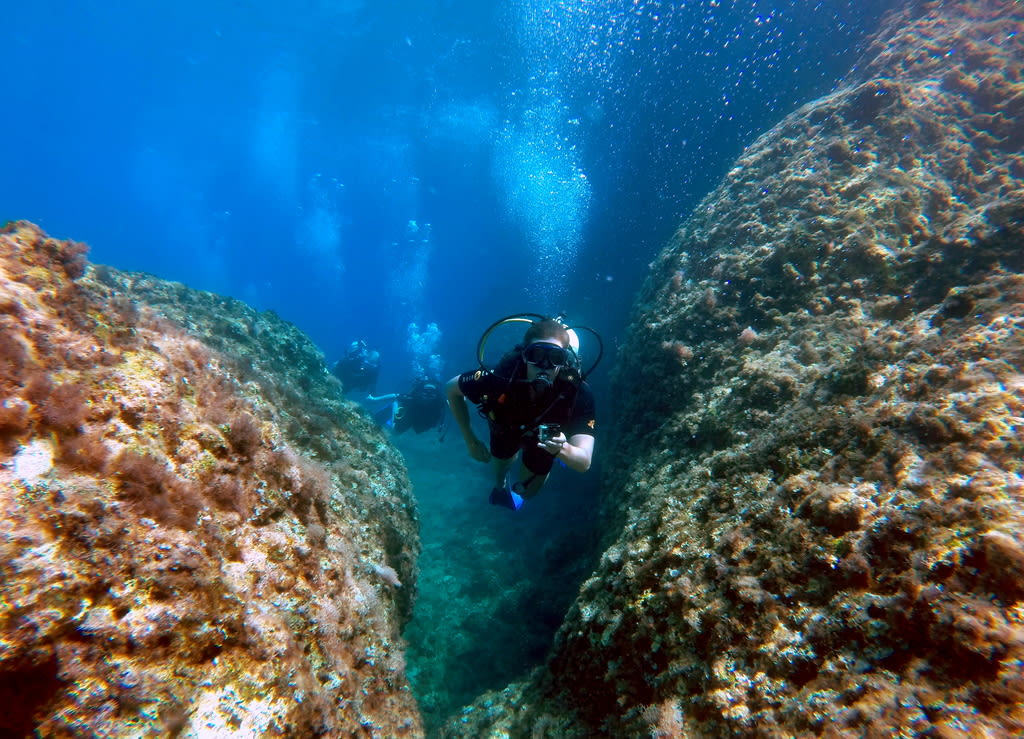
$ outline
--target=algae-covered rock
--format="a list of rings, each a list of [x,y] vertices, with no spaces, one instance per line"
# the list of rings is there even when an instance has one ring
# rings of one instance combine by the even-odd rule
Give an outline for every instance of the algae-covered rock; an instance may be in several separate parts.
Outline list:
[[[315,346],[290,324],[231,300],[141,275],[87,265],[84,245],[50,239],[30,223],[15,223],[0,233],[0,707],[0,732],[5,736],[408,736],[422,736],[420,718],[405,678],[401,628],[409,617],[416,587],[418,549],[417,515],[404,465],[371,419],[345,400]]]
[[[1009,736],[1024,733],[1024,317],[1024,7],[1000,2],[924,3],[890,19],[856,69],[833,93],[799,109],[749,147],[719,187],[699,205],[652,267],[617,367],[619,413],[604,492],[609,518],[617,534],[569,613],[544,670],[498,694],[487,694],[448,723],[449,735],[574,736],[890,736],[898,732],[944,736]]]

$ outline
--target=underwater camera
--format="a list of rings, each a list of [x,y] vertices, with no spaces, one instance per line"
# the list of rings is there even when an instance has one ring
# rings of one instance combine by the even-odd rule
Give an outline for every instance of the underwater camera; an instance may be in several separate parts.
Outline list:
[[[542,442],[550,441],[557,437],[561,431],[559,424],[542,424],[537,427],[537,432],[539,440]]]

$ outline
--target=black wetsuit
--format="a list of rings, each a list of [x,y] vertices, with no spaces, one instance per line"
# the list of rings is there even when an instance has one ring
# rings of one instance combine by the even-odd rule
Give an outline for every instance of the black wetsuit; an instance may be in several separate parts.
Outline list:
[[[595,406],[592,392],[585,381],[575,383],[559,377],[545,392],[539,394],[525,378],[525,366],[519,361],[492,371],[479,370],[462,373],[457,383],[465,397],[478,406],[488,420],[490,428],[490,453],[500,459],[508,459],[514,456],[517,450],[523,449],[523,463],[533,474],[546,475],[553,465],[554,457],[538,446],[537,425],[542,424],[559,424],[567,439],[578,434],[595,435]]]
[[[344,391],[357,390],[374,393],[379,372],[379,355],[375,352],[362,348],[351,349],[330,371],[343,382]]]
[[[418,434],[441,425],[444,419],[446,404],[439,383],[422,379],[417,381],[410,392],[398,397],[399,409],[394,418],[394,427],[396,432],[400,434],[411,427]]]

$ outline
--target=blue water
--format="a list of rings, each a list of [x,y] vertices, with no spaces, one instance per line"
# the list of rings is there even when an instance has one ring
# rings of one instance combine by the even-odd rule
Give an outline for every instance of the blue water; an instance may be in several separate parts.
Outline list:
[[[608,2],[309,0],[286,4],[255,0],[122,3],[76,0],[7,3],[0,78],[8,100],[0,127],[0,219],[32,219],[53,235],[88,242],[93,260],[234,296],[276,312],[306,330],[331,358],[356,336],[367,336],[383,351],[383,383],[406,383],[413,357],[407,346],[408,325],[438,324],[447,372],[471,366],[476,336],[494,317],[520,310],[561,311],[602,331],[613,344],[647,265],[695,202],[713,186],[743,146],[799,104],[830,89],[854,62],[859,46],[891,2],[665,2],[614,0]]]
[[[522,311],[559,312],[604,334],[609,356],[593,378],[599,410],[609,408],[608,370],[647,265],[702,196],[712,189],[743,148],[799,105],[832,89],[895,0],[655,2],[651,0],[430,0],[295,0],[186,0],[145,3],[38,0],[6,4],[0,79],[7,100],[0,123],[0,219],[32,219],[54,236],[88,242],[91,260],[237,297],[261,309],[272,309],[307,332],[331,360],[354,339],[364,337],[382,353],[381,393],[406,387],[414,366],[437,354],[445,377],[471,367],[479,333],[501,315]],[[600,473],[600,439],[595,470],[571,485],[596,487]],[[544,576],[570,571],[563,588],[571,598],[578,574],[568,566]],[[444,459],[470,464],[450,443]],[[424,598],[430,598],[431,562],[425,562]],[[490,688],[510,676],[493,675]],[[428,504],[422,524],[432,526]]]

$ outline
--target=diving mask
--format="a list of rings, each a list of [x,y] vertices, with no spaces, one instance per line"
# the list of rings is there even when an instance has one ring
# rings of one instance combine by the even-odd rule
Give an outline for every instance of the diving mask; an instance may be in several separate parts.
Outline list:
[[[538,342],[529,345],[523,350],[522,355],[524,361],[541,369],[552,369],[564,366],[568,360],[568,353],[564,348],[558,345],[542,342]]]

